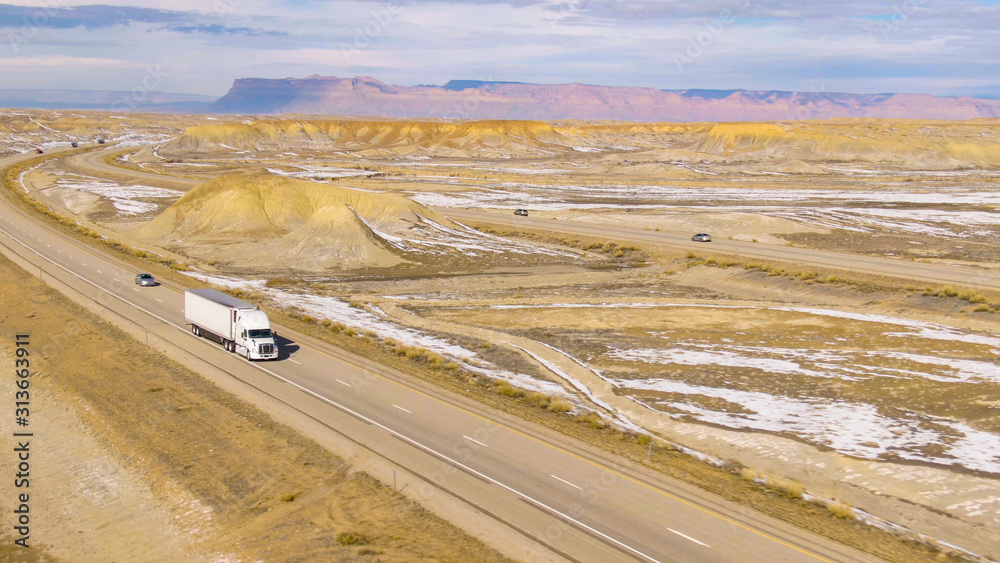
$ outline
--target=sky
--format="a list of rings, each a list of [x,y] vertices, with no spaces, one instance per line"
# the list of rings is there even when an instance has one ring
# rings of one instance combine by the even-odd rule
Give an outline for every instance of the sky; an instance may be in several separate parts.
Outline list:
[[[730,89],[873,93],[897,92],[1000,97],[1000,0],[906,0],[869,2],[817,0],[434,0],[290,0],[104,0],[103,4],[74,0],[8,0],[0,5],[0,89],[150,90],[222,96],[237,77],[371,76],[392,85],[443,84],[452,79],[641,86],[668,89]]]

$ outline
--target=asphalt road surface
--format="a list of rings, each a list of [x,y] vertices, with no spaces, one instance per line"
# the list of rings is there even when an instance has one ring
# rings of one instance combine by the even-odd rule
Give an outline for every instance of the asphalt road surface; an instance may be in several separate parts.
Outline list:
[[[183,288],[169,282],[156,287],[141,288],[133,284],[135,271],[113,257],[58,232],[13,205],[5,190],[0,196],[0,250],[32,265],[48,283],[66,291],[67,286],[144,328],[150,334],[182,347],[199,359],[321,423],[422,479],[428,494],[448,493],[517,534],[528,550],[527,559],[593,561],[760,562],[872,561],[877,559],[616,458],[585,445],[450,394],[385,367],[348,354],[277,325],[283,355],[277,362],[253,363],[222,350],[218,345],[192,335],[183,318]],[[1,169],[35,155],[0,159]]]
[[[708,243],[691,241],[692,233],[670,233],[557,220],[544,218],[515,216],[512,211],[503,213],[468,209],[436,208],[442,213],[457,221],[474,221],[552,231],[560,233],[581,235],[604,240],[641,242],[699,251],[705,253],[718,252],[762,259],[772,259],[812,266],[833,268],[863,273],[903,278],[923,282],[966,285],[1000,290],[1000,272],[961,266],[923,263],[902,259],[822,251],[818,250],[727,240],[714,240]]]

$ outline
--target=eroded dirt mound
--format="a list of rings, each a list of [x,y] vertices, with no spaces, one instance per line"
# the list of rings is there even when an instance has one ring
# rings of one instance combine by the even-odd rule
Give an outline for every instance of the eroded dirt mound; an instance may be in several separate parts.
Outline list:
[[[256,249],[243,249],[263,261],[291,266],[348,266],[354,264],[373,266],[390,266],[404,261],[393,249],[391,241],[408,238],[409,233],[415,226],[426,223],[455,227],[451,221],[434,211],[403,197],[369,192],[268,175],[240,175],[220,177],[205,183],[189,192],[138,232],[139,237],[158,244],[193,246],[245,243],[256,243]]]
[[[959,124],[919,121],[839,120],[830,122],[799,121],[780,123],[720,123],[713,126],[694,146],[697,150],[717,154],[736,153],[751,154],[768,158],[787,158],[811,161],[830,159],[879,163],[906,164],[931,168],[994,165],[1000,164],[1000,150],[995,133],[975,136],[975,132]]]

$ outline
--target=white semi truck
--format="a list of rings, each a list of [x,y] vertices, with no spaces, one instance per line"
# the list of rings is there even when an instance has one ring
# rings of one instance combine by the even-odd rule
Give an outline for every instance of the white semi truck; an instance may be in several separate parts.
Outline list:
[[[226,350],[242,355],[251,360],[278,359],[278,348],[266,314],[255,305],[212,289],[194,289],[185,291],[185,321],[191,325],[192,334],[203,336],[223,345]]]

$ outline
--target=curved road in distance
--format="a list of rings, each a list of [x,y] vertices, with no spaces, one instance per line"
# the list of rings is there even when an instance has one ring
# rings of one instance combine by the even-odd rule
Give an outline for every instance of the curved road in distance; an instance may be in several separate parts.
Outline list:
[[[692,233],[679,234],[531,217],[514,216],[511,212],[437,207],[437,211],[455,220],[469,220],[599,238],[648,243],[708,252],[729,253],[747,257],[785,261],[811,266],[832,268],[863,273],[902,278],[929,283],[954,284],[990,289],[1000,290],[1000,272],[961,266],[923,263],[900,259],[726,240],[715,240],[710,243],[693,242],[690,238]],[[198,185],[202,181],[126,169],[106,164],[103,160],[109,153],[122,150],[119,146],[74,156],[68,159],[72,165],[100,177],[125,177],[135,180],[187,188]]]
[[[133,285],[131,266],[55,230],[12,204],[6,191],[0,195],[0,248],[42,270],[49,284],[71,288],[240,381],[270,395],[273,400],[306,415],[423,480],[426,487],[437,487],[522,537],[527,552],[536,560],[725,562],[790,561],[871,561],[875,558],[617,458],[576,441],[458,397],[380,365],[349,354],[282,327],[274,327],[287,341],[282,342],[283,360],[253,364],[191,334],[183,320],[183,288],[169,282],[154,288],[139,288]],[[35,154],[0,159],[1,170]]]

